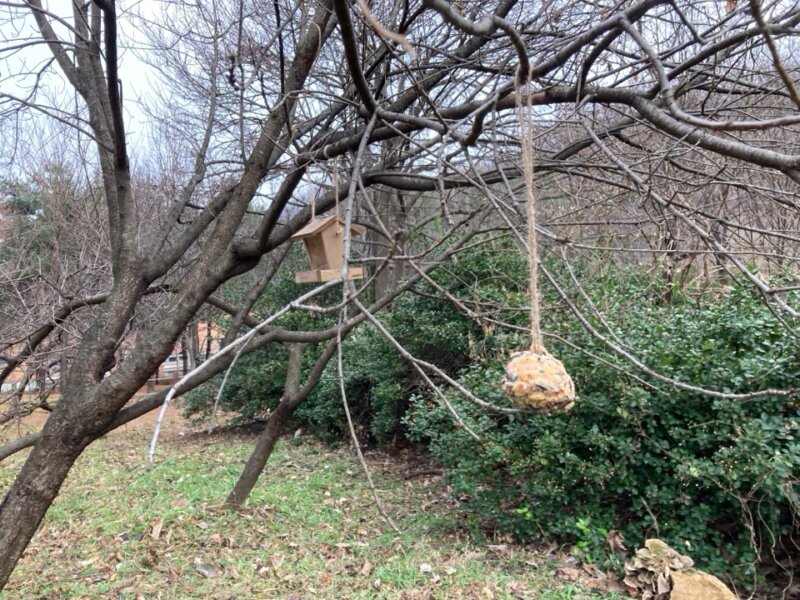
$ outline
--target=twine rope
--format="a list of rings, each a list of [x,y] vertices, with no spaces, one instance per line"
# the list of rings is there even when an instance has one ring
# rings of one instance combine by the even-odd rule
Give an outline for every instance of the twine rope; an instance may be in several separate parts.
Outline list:
[[[339,193],[338,170],[338,157],[335,157],[333,164],[333,174],[332,172],[334,189],[335,201],[335,211],[337,226],[337,230],[340,234],[343,230],[341,224],[339,224]]]
[[[538,283],[538,262],[536,220],[534,180],[533,176],[534,162],[533,135],[533,108],[530,94],[525,94],[526,99],[524,107],[522,101],[523,91],[526,86],[518,79],[516,106],[520,136],[523,176],[525,191],[526,208],[528,227],[529,288],[530,302],[531,351],[543,355],[546,351],[543,344],[540,323]]]

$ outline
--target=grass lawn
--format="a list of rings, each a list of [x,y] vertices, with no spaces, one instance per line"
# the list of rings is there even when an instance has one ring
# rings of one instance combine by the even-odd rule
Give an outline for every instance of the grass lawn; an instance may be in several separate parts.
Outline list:
[[[79,461],[0,599],[54,598],[179,598],[241,599],[252,598],[395,598],[412,599],[445,598],[573,600],[614,596],[593,595],[583,584],[559,578],[555,570],[563,564],[558,553],[545,554],[499,541],[477,541],[459,523],[445,485],[437,476],[404,477],[407,467],[379,453],[368,456],[380,494],[402,531],[398,536],[379,517],[352,450],[331,450],[306,437],[281,442],[243,511],[234,512],[220,508],[252,446],[253,437],[231,434],[184,434],[185,423],[173,423],[162,436],[154,468],[143,465],[150,427],[135,427],[109,435],[93,444]],[[24,456],[19,454],[0,464],[0,494],[10,483]]]

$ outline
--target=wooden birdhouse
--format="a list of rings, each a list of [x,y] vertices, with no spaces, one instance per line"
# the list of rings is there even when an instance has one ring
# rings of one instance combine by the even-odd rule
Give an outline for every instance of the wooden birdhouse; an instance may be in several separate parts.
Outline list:
[[[302,239],[309,259],[311,270],[296,273],[295,278],[296,283],[304,283],[329,281],[340,277],[343,264],[344,230],[345,224],[343,219],[337,215],[313,220],[307,225],[292,236],[292,239]],[[348,267],[348,279],[362,279],[364,275],[364,269],[360,267]],[[362,234],[362,228],[351,225],[351,236],[356,236]]]

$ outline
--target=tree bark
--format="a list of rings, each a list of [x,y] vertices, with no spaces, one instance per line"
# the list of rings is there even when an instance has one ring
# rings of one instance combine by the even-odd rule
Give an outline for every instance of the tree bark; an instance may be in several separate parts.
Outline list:
[[[385,239],[383,235],[373,233],[370,237],[374,244],[372,254],[376,256],[385,257],[389,255],[393,244],[398,243],[401,247],[404,240],[403,232],[407,226],[406,221],[408,216],[400,192],[388,189],[377,189],[374,194],[376,208],[379,212],[384,225],[393,238]],[[387,267],[377,274],[375,278],[375,297],[380,298],[384,296],[397,286],[404,276],[406,262],[391,260]],[[395,254],[403,254],[399,249],[394,248]]]
[[[103,432],[113,419],[116,411],[87,418],[87,414],[80,414],[76,420],[76,413],[82,413],[81,408],[75,409],[75,403],[70,401],[81,395],[76,386],[71,389],[73,398],[66,398],[57,404],[47,421],[38,441],[0,505],[0,590],[4,586],[27,545],[39,526],[50,505],[57,495],[73,464],[84,449]],[[92,396],[93,390],[86,389],[86,396]]]
[[[241,506],[251,492],[264,468],[274,448],[275,444],[283,432],[286,423],[299,403],[298,399],[300,378],[302,362],[302,345],[298,343],[287,344],[289,354],[288,359],[288,368],[285,383],[283,396],[278,406],[270,416],[265,429],[259,436],[255,446],[238,480],[226,500],[225,504],[234,507]]]
[[[15,484],[8,493],[0,506],[0,583],[0,587],[5,585],[19,558],[37,529],[48,508],[56,496],[72,465],[83,449],[82,445],[66,445],[57,438],[52,436],[42,440],[26,463]]]

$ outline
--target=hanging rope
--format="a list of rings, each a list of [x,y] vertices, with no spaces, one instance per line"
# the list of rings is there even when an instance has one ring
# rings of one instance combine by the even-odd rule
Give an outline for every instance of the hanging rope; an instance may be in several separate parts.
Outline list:
[[[524,86],[518,82],[516,103],[517,117],[520,130],[520,136],[523,178],[525,186],[525,193],[528,233],[529,276],[531,345],[531,351],[540,354],[546,352],[543,344],[540,324],[538,282],[538,263],[535,198],[535,189],[533,176],[534,168],[533,129],[533,109],[530,94],[524,94]],[[524,107],[521,100],[524,95],[526,99]]]
[[[335,157],[333,163],[333,179],[335,202],[335,213],[338,218],[339,216],[339,195],[338,172],[338,157]]]
[[[340,234],[344,231],[339,221],[339,194],[338,171],[338,157],[335,157],[333,161],[333,179],[335,202],[335,212],[337,224],[338,229],[337,230]]]
[[[528,227],[528,240],[531,344],[529,351],[515,354],[506,366],[502,386],[512,402],[524,410],[546,413],[567,410],[574,405],[575,396],[573,383],[563,364],[548,353],[543,343],[540,322],[538,280],[538,249],[537,244],[534,169],[533,129],[534,117],[531,96],[526,91],[528,80],[520,76],[517,81],[516,92],[516,107],[520,136],[522,166]]]

